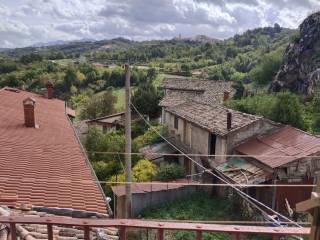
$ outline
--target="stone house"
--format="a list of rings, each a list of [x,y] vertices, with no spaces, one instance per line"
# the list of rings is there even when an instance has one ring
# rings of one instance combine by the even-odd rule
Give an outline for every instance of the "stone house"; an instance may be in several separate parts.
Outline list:
[[[233,147],[250,137],[262,133],[266,132],[276,127],[277,124],[258,116],[243,113],[229,109],[223,106],[223,102],[227,100],[234,95],[235,91],[232,87],[232,83],[224,81],[211,81],[176,79],[165,79],[161,85],[165,93],[164,97],[160,103],[162,110],[162,115],[161,120],[168,128],[169,137],[172,142],[183,151],[187,153],[210,155],[216,155],[218,156],[208,158],[202,157],[203,158],[196,157],[197,161],[201,161],[207,167],[213,168],[226,160],[224,155],[232,153]],[[187,173],[191,174],[197,172],[194,165],[187,159],[182,158],[178,161],[185,166]]]
[[[90,127],[95,127],[102,133],[107,133],[114,132],[120,129],[124,129],[124,123],[125,115],[124,111],[119,113],[113,114],[101,117],[94,119],[90,119],[77,122],[74,123],[74,125],[78,135],[83,142],[85,142],[86,137],[88,133]]]
[[[233,96],[235,92],[233,88],[231,82],[222,81],[194,80],[190,80],[178,78],[171,78],[162,80],[161,86],[164,91],[164,96],[159,105],[162,107],[162,123],[166,123],[164,111],[167,107],[178,105],[190,100],[195,100],[199,101],[203,103],[212,104],[222,104],[224,100],[226,100]]]
[[[174,144],[186,153],[209,155],[217,155],[209,157],[195,157],[198,161],[202,161],[203,165],[213,168],[226,160],[226,154],[231,154],[234,147],[249,138],[258,134],[264,133],[272,129],[277,127],[277,124],[258,116],[243,113],[229,109],[219,105],[209,105],[193,101],[189,101],[176,106],[165,108],[164,113],[165,123],[168,128],[169,138]],[[188,173],[193,173],[197,171],[188,159],[180,159],[180,162],[184,164]]]

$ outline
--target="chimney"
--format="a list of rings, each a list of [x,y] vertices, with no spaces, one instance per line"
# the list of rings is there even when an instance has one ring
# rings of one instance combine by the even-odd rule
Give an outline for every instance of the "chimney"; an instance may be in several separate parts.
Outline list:
[[[232,125],[232,114],[229,110],[227,113],[227,130],[229,131],[231,129]]]
[[[53,85],[51,81],[47,81],[49,82],[46,84],[47,91],[47,95],[48,99],[52,99],[53,97]]]
[[[34,112],[35,106],[35,100],[33,98],[27,97],[23,102],[24,112],[25,126],[28,127],[36,127],[35,118],[35,110]]]
[[[230,95],[229,91],[224,91],[223,96],[223,101],[225,101],[229,100]]]

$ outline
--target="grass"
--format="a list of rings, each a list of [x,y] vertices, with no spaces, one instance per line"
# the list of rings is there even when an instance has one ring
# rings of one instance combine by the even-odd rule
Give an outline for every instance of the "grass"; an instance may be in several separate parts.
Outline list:
[[[239,213],[232,208],[232,203],[228,200],[212,196],[205,192],[200,191],[191,195],[187,199],[166,204],[162,207],[154,209],[149,209],[145,210],[142,216],[146,219],[179,220],[208,221],[216,221],[239,220]],[[167,231],[165,234],[165,239],[172,240],[188,240],[195,239],[195,234],[191,232],[181,231]],[[219,233],[203,233],[203,240],[231,240],[231,236],[229,234]],[[258,240],[269,240],[269,237],[255,236],[244,236],[243,239]],[[149,233],[149,236],[153,236],[154,233]],[[139,239],[146,239],[142,238]]]
[[[124,88],[120,88],[118,89],[114,89],[113,91],[113,95],[117,97],[117,101],[115,105],[115,107],[119,112],[124,110],[125,106],[125,90]]]

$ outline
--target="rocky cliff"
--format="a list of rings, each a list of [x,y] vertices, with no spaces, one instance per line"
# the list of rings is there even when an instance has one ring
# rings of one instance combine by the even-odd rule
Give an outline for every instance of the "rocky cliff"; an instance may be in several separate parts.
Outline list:
[[[307,17],[300,26],[300,34],[295,39],[287,48],[284,55],[283,63],[271,86],[272,91],[290,90],[291,91],[301,93],[308,96],[312,96],[317,82],[320,88],[320,11]]]

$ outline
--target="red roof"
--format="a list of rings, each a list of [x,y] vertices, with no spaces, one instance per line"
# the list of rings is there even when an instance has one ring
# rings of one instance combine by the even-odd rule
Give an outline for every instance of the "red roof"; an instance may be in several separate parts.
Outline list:
[[[17,195],[18,199],[17,203],[27,203],[38,206],[69,208],[106,213],[106,203],[102,192],[92,173],[90,166],[78,142],[73,128],[66,115],[65,108],[65,102],[57,99],[48,99],[43,96],[24,91],[14,92],[5,88],[0,90],[0,195]],[[36,123],[40,128],[27,128],[24,124],[23,100],[30,96],[36,101],[35,108],[35,113]]]
[[[242,154],[252,156],[259,161],[273,168],[278,167],[304,157],[316,154],[316,153],[320,152],[320,138],[290,126],[285,126],[266,135],[260,137],[256,137],[249,140],[235,148],[236,151]]]

